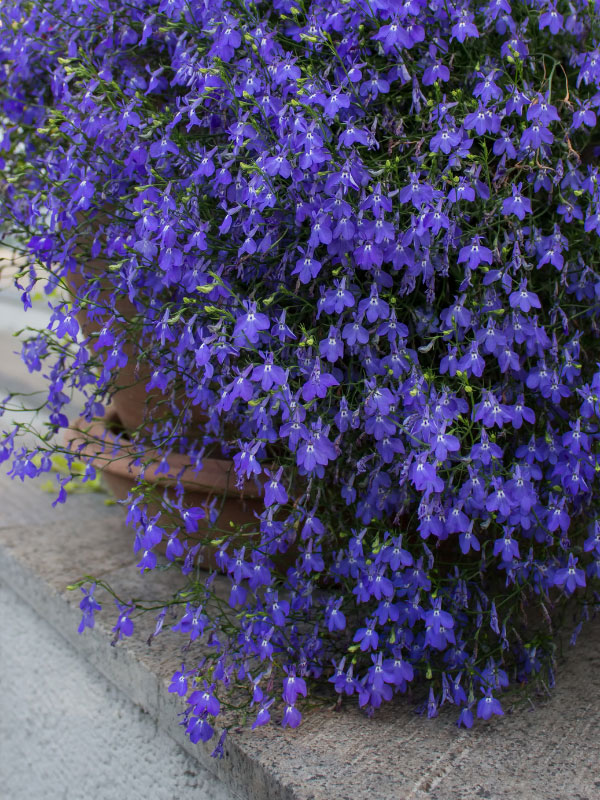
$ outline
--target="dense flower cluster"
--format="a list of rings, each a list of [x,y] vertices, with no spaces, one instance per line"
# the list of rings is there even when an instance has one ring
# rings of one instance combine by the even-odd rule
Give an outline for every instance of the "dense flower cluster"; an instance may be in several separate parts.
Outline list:
[[[600,11],[588,1],[353,0],[248,2],[244,0],[4,0],[0,12],[1,222],[22,241],[31,266],[18,278],[26,307],[42,265],[54,288],[71,276],[72,297],[54,294],[52,329],[29,337],[21,352],[30,371],[47,367],[49,434],[67,425],[70,389],[83,392],[90,421],[115,391],[118,369],[138,361],[149,365],[148,392],[159,392],[168,413],[133,436],[139,450],[184,451],[199,468],[210,452],[231,458],[239,481],[258,481],[265,507],[257,522],[232,536],[219,528],[218,507],[187,510],[181,499],[163,497],[160,515],[149,512],[147,485],[131,496],[128,511],[142,572],[157,565],[156,545],[167,540],[167,558],[191,581],[174,626],[190,644],[170,689],[188,700],[187,729],[193,741],[210,739],[229,684],[247,686],[255,727],[268,722],[274,701],[283,701],[283,725],[298,726],[311,679],[329,680],[339,695],[353,695],[369,713],[420,677],[430,688],[423,710],[434,717],[443,704],[456,704],[462,725],[500,713],[503,687],[539,675],[552,684],[553,618],[576,591],[585,617],[600,575],[600,509],[593,499],[599,470],[600,369],[596,361],[600,288],[600,174],[596,164],[597,110],[600,105]],[[228,602],[220,601],[193,567],[206,536],[197,532],[200,519],[211,519],[218,568],[232,583]],[[20,478],[49,470],[48,442],[31,452],[8,430],[0,452]],[[121,603],[114,639],[132,634],[134,607]],[[84,591],[82,629],[92,624],[97,604],[92,586]],[[82,332],[76,316],[82,311],[98,321],[100,332]],[[120,309],[124,297],[136,312],[125,322]],[[157,635],[166,618],[167,605],[157,619]]]

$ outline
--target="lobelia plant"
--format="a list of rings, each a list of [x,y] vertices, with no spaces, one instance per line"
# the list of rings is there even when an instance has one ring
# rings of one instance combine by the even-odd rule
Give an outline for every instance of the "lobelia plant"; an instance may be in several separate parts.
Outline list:
[[[501,696],[510,682],[554,683],[557,637],[566,607],[576,604],[576,633],[599,602],[600,508],[594,497],[600,465],[598,332],[600,201],[597,112],[600,102],[600,11],[591,3],[356,0],[247,2],[243,0],[4,0],[0,13],[2,124],[0,218],[28,261],[17,279],[25,307],[43,274],[53,311],[50,329],[25,335],[21,354],[30,371],[46,369],[49,420],[36,448],[19,445],[23,424],[6,431],[0,454],[20,479],[49,471],[58,452],[76,474],[78,452],[55,435],[68,426],[72,390],[83,393],[88,424],[120,389],[119,370],[129,363],[164,410],[128,433],[142,467],[157,454],[166,472],[170,453],[184,453],[198,471],[209,454],[232,460],[238,486],[256,480],[264,502],[256,521],[233,531],[219,524],[219,503],[188,509],[181,485],[168,495],[141,478],[126,503],[141,571],[153,570],[161,542],[171,568],[182,572],[182,591],[163,602],[155,635],[174,612],[186,657],[170,688],[188,701],[184,722],[192,741],[211,739],[232,685],[246,692],[254,728],[268,722],[275,707],[285,727],[300,724],[302,701],[316,681],[330,682],[340,697],[351,694],[368,713],[420,680],[427,698],[420,707],[432,718],[446,703],[457,706],[459,726],[502,713]],[[119,598],[115,640],[132,634],[141,607]],[[91,581],[82,581],[82,632],[100,608]],[[217,569],[208,574],[197,569],[202,546],[215,545]],[[230,581],[228,601],[213,589],[218,571]],[[94,320],[98,329],[83,333],[77,318]],[[94,467],[84,456],[83,481],[94,479]],[[60,503],[70,475],[58,475]],[[124,297],[133,307],[128,317],[118,309]]]

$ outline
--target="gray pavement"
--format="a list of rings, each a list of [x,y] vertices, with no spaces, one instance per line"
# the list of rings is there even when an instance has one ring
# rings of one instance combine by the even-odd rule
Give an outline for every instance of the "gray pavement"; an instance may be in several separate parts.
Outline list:
[[[199,767],[196,759],[183,751],[164,730],[158,729],[153,718],[131,702],[114,684],[110,684],[96,669],[25,601],[0,582],[0,607],[2,611],[0,630],[0,796],[5,800],[83,800],[174,800],[235,800],[218,779]]]

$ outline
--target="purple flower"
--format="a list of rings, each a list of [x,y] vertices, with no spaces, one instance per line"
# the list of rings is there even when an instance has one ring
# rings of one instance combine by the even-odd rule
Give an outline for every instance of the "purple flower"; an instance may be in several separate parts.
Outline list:
[[[179,148],[172,140],[165,135],[160,140],[154,141],[150,147],[150,156],[154,158],[159,158],[165,156],[170,153],[176,155],[179,153]]]
[[[298,278],[302,284],[308,284],[317,277],[321,269],[321,262],[318,261],[307,255],[297,259],[295,268],[292,273],[293,274],[298,275]]]
[[[480,550],[480,543],[476,536],[472,533],[472,523],[470,523],[468,528],[459,535],[459,544],[462,554],[467,554],[472,549],[478,553]]]
[[[359,628],[354,635],[353,641],[360,644],[360,651],[372,650],[376,650],[378,645],[379,637],[375,629],[375,620],[374,619],[367,621],[367,627]]]
[[[292,728],[296,728],[300,725],[302,718],[300,711],[292,704],[288,704],[285,708],[284,715],[282,721],[282,725],[284,728],[288,726]]]
[[[251,377],[252,381],[260,381],[263,391],[268,391],[274,386],[279,386],[286,382],[286,374],[284,370],[273,362],[273,354],[268,354],[265,359],[264,363],[254,368]]]
[[[282,696],[285,702],[290,705],[294,705],[299,694],[300,695],[307,696],[307,689],[305,680],[295,674],[295,668],[286,668],[287,676],[283,682],[283,691]]]
[[[520,558],[518,543],[513,539],[511,533],[507,531],[504,535],[495,541],[493,555],[496,556],[500,555],[503,562],[509,562],[516,558]],[[511,510],[509,506],[507,511],[501,513],[507,513]]]
[[[143,573],[147,570],[152,571],[156,566],[157,562],[157,558],[156,554],[146,547],[143,547],[141,560],[139,561],[137,565],[140,569],[140,573],[144,574]]]
[[[437,633],[442,628],[449,629],[454,627],[454,620],[451,614],[445,611],[441,607],[441,598],[437,598],[433,601],[431,610],[428,611],[425,616],[425,625],[431,628],[433,632]]]
[[[290,339],[297,339],[295,335],[286,323],[286,312],[284,309],[279,319],[272,327],[271,332],[272,336],[277,337],[281,343],[282,342],[289,338]]]
[[[458,368],[469,375],[473,375],[480,378],[485,367],[485,361],[480,354],[476,343],[472,343],[469,349],[458,362]]]
[[[215,684],[210,686],[204,681],[204,689],[199,689],[192,692],[189,697],[187,702],[193,707],[194,714],[198,715],[207,714],[213,716],[217,716],[220,711],[220,702],[214,694]]]
[[[342,600],[341,598],[333,604],[328,610],[326,617],[328,630],[331,632],[338,630],[344,630],[346,627],[346,618],[344,614],[340,609]]]
[[[377,288],[375,284],[371,285],[370,298],[360,301],[358,308],[359,314],[365,314],[368,321],[372,323],[379,319],[386,319],[389,315],[389,305],[379,297]]]
[[[532,101],[527,110],[527,121],[538,120],[544,125],[548,125],[554,121],[559,122],[560,118],[556,107],[550,104],[547,98],[539,93]]]
[[[464,120],[464,126],[466,130],[470,130],[474,129],[478,135],[482,136],[486,133],[498,133],[500,129],[500,118],[492,109],[487,107],[480,101],[478,110],[467,115]]]
[[[452,37],[463,43],[468,38],[479,38],[479,31],[474,23],[474,18],[473,14],[468,12],[466,8],[461,10],[458,20],[453,26],[451,31]]]
[[[492,251],[488,248],[481,244],[481,237],[477,236],[472,239],[471,245],[462,248],[459,254],[458,263],[467,263],[470,270],[475,270],[480,263],[492,264]]]
[[[286,504],[288,497],[285,487],[280,483],[283,472],[283,468],[280,468],[274,477],[268,470],[265,471],[268,476],[264,486],[265,496],[265,506],[270,506],[274,504]]]
[[[190,741],[195,744],[201,741],[205,742],[210,740],[214,734],[214,730],[206,718],[206,714],[200,717],[191,717],[186,728],[186,732],[190,738]]]
[[[177,671],[173,674],[168,691],[171,693],[175,693],[182,697],[186,695],[188,690],[188,677],[193,674],[193,670],[188,671],[186,672],[182,663],[181,671]]]
[[[488,720],[494,715],[502,716],[504,712],[500,703],[492,694],[490,689],[484,692],[484,697],[479,700],[477,706],[477,717]]]
[[[71,336],[76,341],[79,331],[79,325],[74,312],[67,310],[65,306],[61,306],[61,310],[55,309],[48,326],[50,330],[57,323],[55,331],[57,337],[62,338],[67,335]]]
[[[412,172],[410,175],[411,182],[400,190],[399,198],[401,203],[411,203],[416,209],[420,209],[423,204],[430,204],[434,198],[434,190],[428,183],[420,183],[419,172]]]
[[[353,322],[348,322],[344,327],[342,331],[342,336],[349,346],[355,345],[356,343],[365,344],[369,341],[369,332],[361,325],[362,315],[358,317],[355,313],[353,316]]]
[[[564,588],[565,593],[572,594],[578,586],[585,587],[586,583],[585,574],[584,570],[577,568],[578,558],[571,553],[569,557],[567,566],[555,571],[553,580],[555,586],[559,586]]]
[[[330,290],[325,297],[324,310],[328,313],[333,313],[340,314],[346,309],[355,305],[355,300],[351,291],[346,288],[346,278],[343,278],[339,281],[335,281],[336,290]]]
[[[460,132],[455,129],[444,127],[435,134],[431,139],[430,144],[430,148],[432,152],[436,152],[440,151],[446,155],[453,151],[461,142],[462,136]]]
[[[255,720],[252,725],[252,730],[255,730],[256,728],[266,724],[270,721],[270,714],[268,710],[269,706],[274,702],[274,698],[271,698],[271,700],[265,704],[262,704],[257,715]]]
[[[421,457],[417,462],[413,463],[410,469],[410,476],[417,491],[423,491],[427,497],[431,492],[441,492],[444,486],[443,480],[438,476],[434,465],[427,462]]]
[[[97,584],[93,583],[88,590],[81,586],[81,590],[84,596],[80,603],[80,608],[83,613],[81,621],[78,630],[79,634],[83,633],[86,627],[93,628],[95,621],[94,616],[95,612],[101,610],[101,605],[95,600],[94,593]]]
[[[533,308],[541,308],[541,304],[537,294],[536,294],[527,290],[527,280],[523,279],[520,284],[519,290],[511,293],[509,299],[511,308],[520,308],[521,311],[526,312],[530,311]]]
[[[339,331],[332,326],[330,326],[328,337],[320,341],[319,346],[319,351],[321,356],[331,363],[333,363],[344,356],[344,346]]]
[[[244,303],[247,312],[237,318],[234,330],[234,340],[236,345],[245,346],[257,343],[259,339],[259,335],[261,331],[268,330],[270,326],[268,317],[264,314],[257,311],[257,303]]]
[[[220,736],[217,744],[215,748],[211,754],[211,757],[221,759],[225,756],[224,745],[228,731],[225,727],[222,732]]]
[[[120,613],[117,621],[112,631],[115,635],[111,644],[115,644],[124,637],[128,637],[132,635],[134,630],[134,622],[131,620],[130,615],[134,611],[135,605],[126,606],[116,602],[118,608]]]
[[[539,149],[544,144],[552,144],[554,137],[550,130],[539,120],[535,120],[532,125],[525,129],[521,136],[520,147],[535,150]]]
[[[234,465],[238,474],[243,475],[248,478],[255,474],[260,474],[262,469],[256,457],[259,447],[259,443],[251,444],[239,442],[240,451],[234,455]]]
[[[523,220],[527,214],[532,213],[531,201],[521,194],[522,182],[516,185],[512,184],[512,197],[504,199],[502,209],[503,215],[508,215],[513,214],[517,216],[519,220]]]
[[[472,728],[474,720],[472,710],[468,707],[462,707],[457,723],[458,727],[463,726],[468,729]]]
[[[302,397],[307,403],[316,397],[320,398],[324,398],[327,394],[330,388],[339,385],[339,381],[334,376],[329,373],[321,371],[321,365],[319,359],[315,363],[309,378],[304,384],[302,388]]]
[[[584,125],[591,128],[595,127],[597,119],[595,112],[591,110],[588,103],[583,103],[578,110],[573,113],[573,121],[571,127],[575,130]]]
[[[333,91],[327,98],[324,108],[326,115],[330,117],[335,117],[337,113],[341,109],[350,107],[350,95],[337,91]]]
[[[446,434],[443,429],[436,434],[435,434],[432,441],[433,451],[436,457],[440,461],[445,461],[449,453],[454,453],[460,450],[460,443],[457,437],[451,434]]]
[[[313,545],[312,540],[309,540],[307,547],[301,558],[302,563],[301,566],[302,570],[307,574],[309,574],[313,571],[319,573],[323,571],[324,567],[324,562],[320,551],[318,550],[313,551]]]
[[[557,10],[555,5],[551,4],[548,10],[541,14],[539,20],[539,29],[542,30],[547,27],[553,35],[560,33],[563,28],[564,18]]]
[[[424,86],[429,86],[435,84],[436,81],[447,82],[450,78],[450,72],[447,66],[438,61],[435,62],[435,63],[427,67],[424,72],[422,81]]]

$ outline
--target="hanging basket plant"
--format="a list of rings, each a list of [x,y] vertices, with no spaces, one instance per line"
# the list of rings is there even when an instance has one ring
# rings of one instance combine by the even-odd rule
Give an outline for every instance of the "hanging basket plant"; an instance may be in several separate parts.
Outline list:
[[[19,446],[20,427],[6,430],[0,454],[18,478],[49,471],[53,452],[93,479],[99,451],[90,438],[110,401],[135,386],[143,416],[109,452],[138,469],[126,502],[139,567],[151,582],[158,549],[182,576],[182,594],[164,600],[173,610],[187,655],[171,689],[188,698],[187,729],[193,741],[211,739],[232,682],[247,692],[254,728],[274,717],[293,728],[300,723],[303,698],[319,680],[370,712],[414,685],[423,687],[427,715],[453,703],[462,726],[503,713],[503,693],[512,682],[553,685],[557,620],[573,599],[577,626],[595,609],[600,576],[599,431],[600,192],[596,150],[600,79],[600,14],[586,2],[462,2],[371,0],[240,2],[4,0],[0,12],[0,221],[29,261],[16,279],[26,308],[43,273],[53,311],[50,329],[25,335],[22,360],[48,379],[48,423],[36,449]],[[216,496],[189,507],[183,472],[161,493],[144,476],[167,466],[171,457],[199,476],[210,460],[229,464],[238,489],[252,484],[252,514],[231,528]],[[133,634],[136,604],[120,603],[117,637]],[[94,586],[84,585],[82,630],[94,624]],[[215,573],[230,580],[229,601],[212,604]],[[207,544],[217,548],[212,573],[194,571]],[[68,405],[74,388],[86,397],[82,420],[73,418]]]

